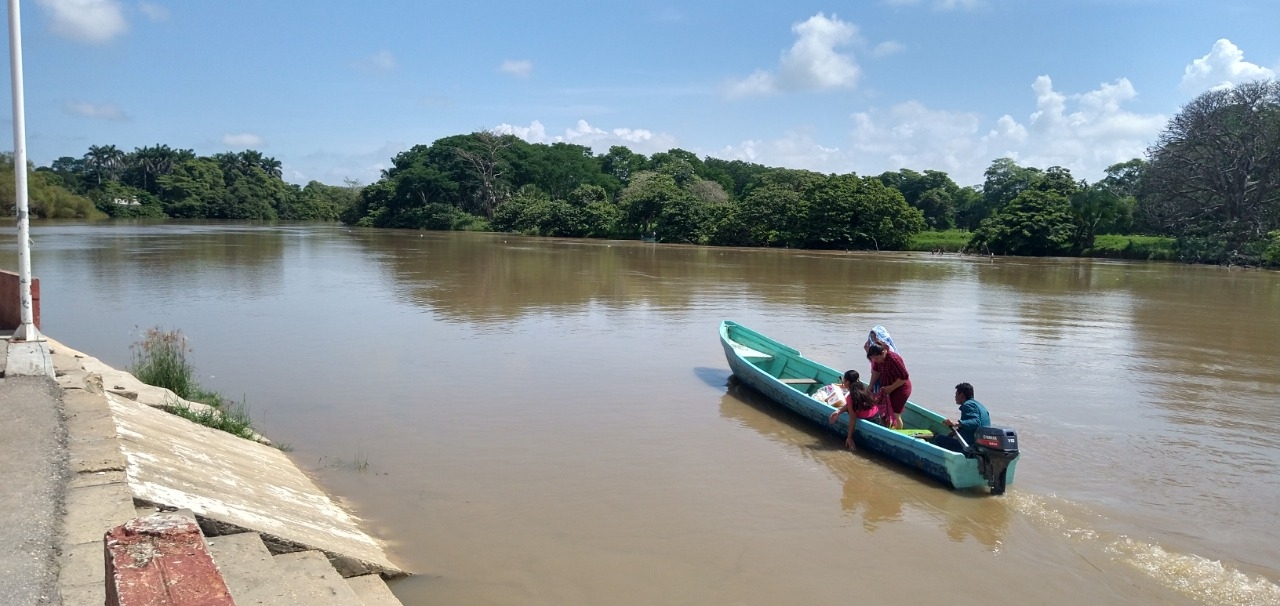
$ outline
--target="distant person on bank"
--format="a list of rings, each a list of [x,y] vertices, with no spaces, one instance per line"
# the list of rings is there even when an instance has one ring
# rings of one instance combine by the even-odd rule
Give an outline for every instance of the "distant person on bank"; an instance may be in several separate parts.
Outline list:
[[[973,445],[975,438],[975,433],[978,428],[991,425],[989,413],[985,406],[975,399],[973,386],[965,381],[955,386],[955,401],[960,411],[960,418],[957,422],[950,419],[944,419],[943,423],[948,427],[954,429],[964,440],[964,444]],[[963,452],[963,448],[959,440],[952,436],[934,436],[933,443],[938,446],[957,452]]]

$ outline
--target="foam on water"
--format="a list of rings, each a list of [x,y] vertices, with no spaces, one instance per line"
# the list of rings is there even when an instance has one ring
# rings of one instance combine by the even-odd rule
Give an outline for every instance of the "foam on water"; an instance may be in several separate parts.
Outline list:
[[[1076,503],[1052,495],[1047,497],[1021,492],[1011,492],[1005,497],[1012,508],[1039,525],[1061,532],[1063,537],[1086,542],[1095,542],[1116,561],[1140,571],[1160,584],[1205,604],[1228,606],[1280,606],[1280,585],[1261,576],[1252,577],[1221,562],[1193,554],[1175,553],[1157,544],[1142,541],[1123,535],[1111,535],[1088,526],[1088,518],[1106,519]]]

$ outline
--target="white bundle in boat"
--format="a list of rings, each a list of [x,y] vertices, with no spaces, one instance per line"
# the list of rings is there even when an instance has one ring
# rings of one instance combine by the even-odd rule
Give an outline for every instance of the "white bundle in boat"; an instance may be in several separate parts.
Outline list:
[[[830,384],[822,387],[815,391],[812,397],[829,405],[837,408],[843,405],[848,394],[841,384]]]

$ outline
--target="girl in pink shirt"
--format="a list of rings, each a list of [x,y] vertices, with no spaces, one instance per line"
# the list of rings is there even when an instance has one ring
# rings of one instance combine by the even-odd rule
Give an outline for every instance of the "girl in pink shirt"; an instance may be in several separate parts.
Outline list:
[[[846,441],[846,446],[851,449],[855,448],[853,439],[854,429],[857,419],[871,419],[877,417],[881,412],[880,407],[874,402],[867,386],[860,381],[859,373],[855,370],[847,370],[842,377],[842,384],[848,393],[845,403],[831,415],[829,421],[834,424],[841,413],[849,413],[851,416],[848,427]]]

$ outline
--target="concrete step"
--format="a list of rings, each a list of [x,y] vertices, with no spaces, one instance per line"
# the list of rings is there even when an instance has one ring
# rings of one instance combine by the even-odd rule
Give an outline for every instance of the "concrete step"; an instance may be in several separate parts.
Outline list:
[[[353,591],[362,601],[364,606],[403,606],[379,575],[375,574],[347,578],[346,581]]]
[[[297,579],[281,574],[269,552],[257,533],[242,533],[205,538],[209,551],[222,574],[235,602],[240,606],[306,606],[310,603],[301,598],[307,591]]]
[[[282,575],[303,580],[303,593],[298,594],[305,604],[316,606],[364,606],[360,598],[337,572],[324,554],[317,551],[302,551],[278,555],[273,558]]]
[[[377,574],[342,579],[322,553],[317,551],[294,552],[273,557],[257,533],[248,532],[205,538],[209,550],[238,606],[402,606]]]

